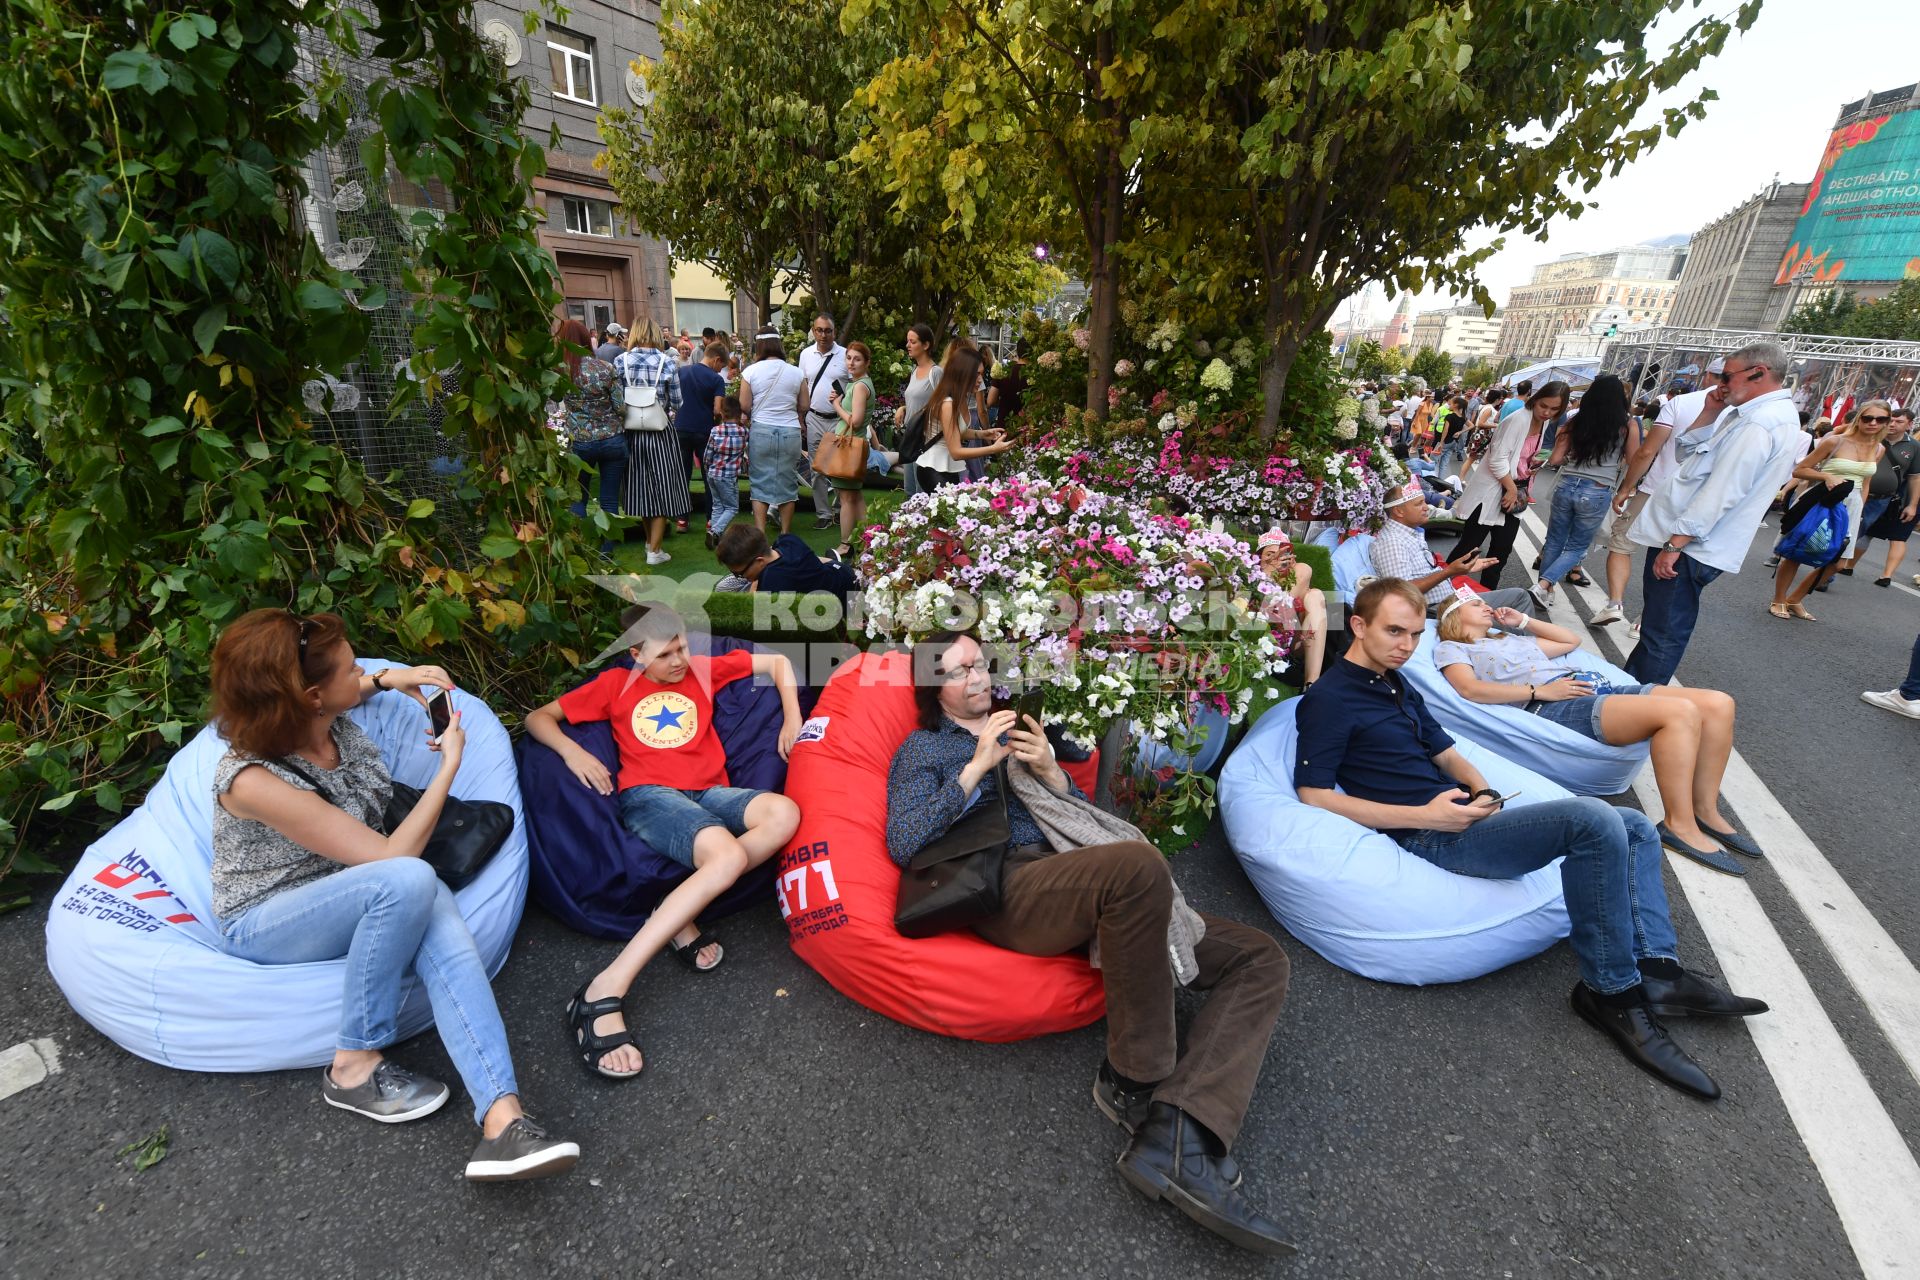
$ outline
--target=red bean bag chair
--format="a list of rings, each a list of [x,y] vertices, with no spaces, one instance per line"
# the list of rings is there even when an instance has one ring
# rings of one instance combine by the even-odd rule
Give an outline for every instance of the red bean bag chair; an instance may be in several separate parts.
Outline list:
[[[794,952],[841,993],[893,1020],[933,1033],[986,1042],[1008,1042],[1088,1025],[1105,1015],[1103,979],[1081,953],[1035,958],[999,948],[965,930],[924,939],[906,939],[892,926],[900,873],[885,849],[888,770],[895,752],[917,725],[909,654],[860,653],[829,680],[790,757],[786,790],[803,815],[796,838],[780,857],[776,894]]]

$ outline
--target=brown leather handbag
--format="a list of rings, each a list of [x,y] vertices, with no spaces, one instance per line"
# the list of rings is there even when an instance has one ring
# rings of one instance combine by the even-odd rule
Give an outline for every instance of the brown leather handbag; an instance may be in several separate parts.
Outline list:
[[[821,436],[816,446],[811,462],[813,472],[833,480],[858,481],[865,476],[868,462],[869,444],[864,436],[833,431]]]

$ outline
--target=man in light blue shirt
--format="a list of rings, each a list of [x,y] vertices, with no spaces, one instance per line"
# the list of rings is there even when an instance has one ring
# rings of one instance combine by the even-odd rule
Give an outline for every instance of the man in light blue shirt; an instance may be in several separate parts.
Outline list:
[[[1797,410],[1783,382],[1789,359],[1778,343],[1759,340],[1726,357],[1723,371],[1728,407],[1715,421],[1675,437],[1678,467],[1649,500],[1627,534],[1632,542],[1648,547],[1643,573],[1644,603],[1639,641],[1624,668],[1642,683],[1665,684],[1673,675],[1696,626],[1700,593],[1723,572],[1737,572],[1774,495],[1787,480],[1799,455],[1800,428]]]

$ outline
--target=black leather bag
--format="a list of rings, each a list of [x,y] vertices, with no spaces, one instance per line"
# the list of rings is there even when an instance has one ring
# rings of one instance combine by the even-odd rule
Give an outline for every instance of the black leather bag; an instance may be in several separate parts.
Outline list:
[[[920,938],[960,929],[998,913],[1002,905],[1002,892],[1010,834],[1006,800],[1008,786],[1004,763],[995,769],[996,802],[974,806],[944,833],[917,852],[902,874],[895,917],[896,930],[906,937]]]
[[[513,807],[502,802],[464,801],[448,795],[420,857],[434,868],[440,879],[456,891],[472,881],[502,846],[514,825]],[[383,834],[391,835],[421,801],[421,790],[394,781],[382,819]],[[313,775],[289,758],[278,762],[308,782],[323,799],[339,808],[338,802]]]

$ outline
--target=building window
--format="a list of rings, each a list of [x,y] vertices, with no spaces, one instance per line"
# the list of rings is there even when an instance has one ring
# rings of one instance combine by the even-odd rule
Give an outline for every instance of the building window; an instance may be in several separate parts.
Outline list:
[[[571,234],[609,237],[613,235],[611,203],[593,199],[562,197],[564,229]]]
[[[594,66],[594,41],[550,26],[547,33],[547,47],[550,55],[551,77],[550,86],[555,96],[590,105],[597,105],[597,88]]]

